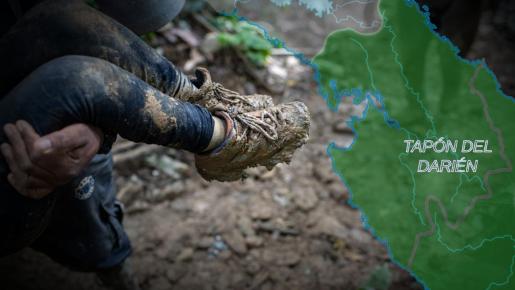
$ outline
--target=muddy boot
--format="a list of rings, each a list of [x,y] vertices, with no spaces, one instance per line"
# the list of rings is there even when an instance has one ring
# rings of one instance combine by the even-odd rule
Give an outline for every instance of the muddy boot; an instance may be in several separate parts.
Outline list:
[[[310,119],[307,107],[299,101],[275,106],[262,110],[232,115],[223,111],[213,113],[226,121],[226,136],[225,141],[209,153],[196,155],[196,166],[200,174],[207,180],[232,181],[240,179],[245,176],[244,170],[250,167],[265,166],[270,169],[277,164],[284,162],[289,163],[295,150],[307,142],[309,131]]]
[[[125,262],[121,264],[114,267],[102,270],[97,272],[97,275],[105,287],[114,290],[142,290],[139,286],[136,278],[129,265]]]
[[[274,104],[270,96],[256,94],[243,96],[236,92],[227,89],[218,83],[212,82],[211,77],[208,70],[204,68],[198,68],[195,73],[196,77],[191,81],[199,90],[184,89],[176,95],[176,98],[203,106],[212,112],[219,111],[226,111],[234,114],[250,112],[264,109],[275,105]]]

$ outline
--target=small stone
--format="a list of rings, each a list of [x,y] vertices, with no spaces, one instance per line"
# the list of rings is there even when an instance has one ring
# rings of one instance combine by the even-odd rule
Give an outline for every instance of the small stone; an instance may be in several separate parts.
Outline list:
[[[168,277],[157,277],[152,279],[148,282],[149,284],[149,289],[162,290],[167,290],[171,288],[171,286],[170,281],[166,278]]]
[[[331,197],[336,200],[347,200],[348,198],[348,192],[341,182],[333,182],[328,186],[328,190]]]
[[[270,290],[281,289],[277,287],[279,286],[274,287],[274,283],[271,281],[265,281],[261,287],[259,288],[262,290]]]
[[[196,243],[197,248],[202,249],[208,249],[214,243],[214,239],[212,237],[206,236],[207,237],[202,237],[202,238],[198,240],[197,245]]]
[[[251,284],[250,289],[258,289],[260,285],[262,285],[265,281],[269,279],[269,276],[267,272],[263,271],[263,272],[258,273],[254,278]]]
[[[268,180],[273,178],[277,176],[278,168],[279,167],[274,167],[273,169],[269,170],[267,170],[261,174],[260,179],[263,180]]]
[[[300,189],[300,188],[295,192],[294,193],[294,201],[297,206],[301,209],[305,211],[308,211],[312,209],[317,205],[318,201],[318,197],[313,188],[305,187],[307,188]]]
[[[280,266],[293,266],[299,263],[301,258],[299,254],[292,250],[285,248],[279,248],[275,249],[265,249],[263,253],[263,260],[274,264]]]
[[[185,186],[183,181],[177,181],[161,189],[162,188],[155,188],[151,193],[149,198],[152,202],[157,203],[159,203],[166,200],[171,200],[173,199],[185,190]]]
[[[141,200],[137,200],[129,207],[126,209],[127,214],[131,214],[140,213],[148,210],[152,207],[151,206],[148,202]]]
[[[282,207],[285,207],[289,205],[290,201],[288,197],[284,195],[278,194],[274,194],[273,196],[273,200],[279,205]]]
[[[155,154],[145,158],[146,163],[151,166],[155,168],[160,170],[169,176],[175,179],[179,179],[189,171],[190,167],[186,164],[180,161],[174,159],[166,155],[159,155]]]
[[[345,257],[352,261],[353,262],[358,262],[363,260],[365,258],[361,254],[354,251],[349,251],[345,252]]]
[[[212,54],[216,52],[221,49],[221,45],[219,41],[218,40],[218,33],[214,32],[209,32],[211,33],[206,34],[202,43],[200,46],[200,48],[204,53],[208,54]]]
[[[173,242],[171,243],[167,243],[167,244],[160,247],[155,247],[155,245],[154,244],[155,249],[154,254],[161,259],[164,259],[172,261],[180,254],[180,251],[182,247],[182,244]]]
[[[224,261],[229,259],[232,255],[232,252],[230,251],[222,251],[218,254],[217,258]]]
[[[268,204],[263,201],[258,201],[250,204],[249,208],[250,214],[250,216],[254,219],[267,220],[273,217],[273,208]]]
[[[372,238],[371,238],[370,234],[367,233],[359,229],[352,229],[350,232],[350,237],[355,240],[363,244],[367,244],[371,242]]]
[[[224,239],[231,249],[238,254],[243,255],[247,252],[247,247],[245,243],[245,239],[241,233],[239,232],[241,231],[233,230],[227,234],[224,234]]]
[[[256,236],[249,236],[245,238],[245,240],[246,244],[250,247],[259,247],[263,245],[264,241],[262,237]]]
[[[174,283],[181,279],[187,272],[186,268],[182,265],[174,265],[170,267],[169,267],[166,272],[166,276],[170,282]]]
[[[255,231],[253,227],[252,221],[249,217],[245,215],[240,217],[237,222],[239,228],[242,234],[247,237],[254,236],[255,236]]]
[[[244,264],[245,270],[247,273],[253,275],[257,273],[261,270],[261,265],[258,263],[254,261],[251,261]]]
[[[273,271],[270,271],[270,280],[280,285],[285,282],[291,280],[291,269],[287,268],[289,267],[275,267]],[[281,289],[285,289],[283,288],[281,287]]]
[[[176,259],[179,262],[190,261],[192,258],[194,253],[194,249],[190,248],[184,248],[179,254]]]
[[[328,184],[332,182],[339,182],[343,188],[343,184],[339,179],[338,177],[334,172],[332,166],[331,167],[329,163],[322,162],[317,166],[312,169],[313,174],[317,180],[325,184]]]
[[[348,238],[349,232],[346,226],[342,224],[335,218],[331,216],[324,215],[318,216],[314,225],[312,231],[315,235],[324,235],[342,239],[344,240]]]
[[[245,286],[249,278],[245,273],[241,272],[238,272],[234,273],[229,273],[230,285],[233,285],[233,287],[220,288],[223,289],[230,289],[228,288],[237,289],[243,289]]]

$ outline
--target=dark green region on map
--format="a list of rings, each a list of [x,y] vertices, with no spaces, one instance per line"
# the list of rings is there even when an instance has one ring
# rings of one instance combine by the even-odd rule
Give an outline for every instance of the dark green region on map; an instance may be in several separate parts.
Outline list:
[[[353,193],[352,202],[361,209],[376,236],[386,241],[396,261],[415,275],[430,289],[515,289],[515,176],[512,165],[515,155],[515,101],[500,92],[496,79],[482,63],[468,63],[458,58],[452,46],[432,32],[424,15],[415,4],[403,1],[382,0],[379,9],[383,17],[383,28],[375,34],[363,35],[350,30],[336,31],[329,36],[323,51],[313,59],[319,69],[321,90],[326,93],[328,104],[332,107],[338,106],[339,96],[353,95],[358,101],[368,99],[368,106],[364,116],[354,117],[351,121],[357,136],[351,148],[339,148],[333,145],[329,150],[335,170],[343,179]],[[463,153],[459,151],[446,153],[406,153],[405,140],[437,140],[442,137],[446,140],[488,140],[491,153]],[[456,173],[438,172],[417,172],[418,160],[477,160],[477,172]],[[356,94],[356,90],[362,91],[361,97]]]

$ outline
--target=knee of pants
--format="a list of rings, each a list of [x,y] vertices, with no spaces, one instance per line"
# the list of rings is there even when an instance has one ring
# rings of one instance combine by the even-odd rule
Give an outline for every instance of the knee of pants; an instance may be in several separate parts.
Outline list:
[[[36,83],[46,84],[45,89],[49,91],[55,90],[76,92],[78,89],[83,95],[88,96],[88,93],[94,94],[94,90],[104,89],[103,85],[110,80],[113,80],[120,77],[113,72],[113,65],[99,58],[75,55],[69,55],[54,59],[42,65],[28,77],[29,85]],[[91,92],[85,91],[85,89],[90,89]]]
[[[98,245],[78,261],[77,265],[77,269],[87,271],[96,271],[113,267],[120,264],[131,254],[132,250],[129,240],[124,231],[117,231],[116,235],[124,235],[120,237],[117,245],[113,247],[113,243],[99,240]]]
[[[87,272],[96,271],[116,266],[123,262],[132,252],[130,241],[115,213],[101,207],[99,212],[91,213],[91,221],[87,220],[79,220],[76,226],[84,229],[80,231],[73,229],[66,229],[67,225],[54,220],[54,224],[51,224],[49,228],[31,247],[45,254],[55,261],[73,270]]]
[[[114,245],[110,239],[84,240],[85,241],[71,240],[59,247],[36,242],[32,247],[36,250],[42,252],[48,256],[53,260],[75,271],[92,272],[109,268],[116,266],[120,264],[132,254],[132,249],[128,239],[124,234],[120,244]]]
[[[1,106],[2,116],[0,116],[0,123],[12,122],[16,119],[34,120],[34,124],[40,121],[45,122],[45,118],[52,123],[54,128],[47,128],[51,132],[71,123],[94,121],[96,117],[92,108],[107,108],[101,104],[108,104],[112,110],[117,108],[112,105],[121,104],[114,99],[122,98],[121,91],[126,92],[132,88],[126,86],[134,83],[134,77],[112,64],[101,59],[92,57],[71,55],[57,58],[45,63],[24,79],[21,83],[2,99]],[[38,121],[34,116],[40,116]]]
[[[11,90],[23,79],[41,65],[61,56],[70,55],[81,55],[97,57],[124,68],[137,70],[141,67],[142,59],[155,64],[160,70],[159,66],[171,66],[166,59],[161,57],[134,34],[119,23],[87,5],[81,1],[56,0],[54,1],[44,1],[27,12],[17,24],[5,35],[0,40],[0,62],[2,69],[0,73],[0,98]]]
[[[66,186],[62,187],[59,192],[60,196],[56,203],[51,222],[44,233],[32,246],[58,262],[75,270],[84,271],[94,271],[112,267],[121,263],[131,252],[130,241],[123,227],[120,214],[122,209],[115,197],[116,191],[112,176],[112,158],[105,155],[97,155],[86,170]]]
[[[122,104],[113,98],[119,98],[118,93],[120,88],[127,90],[131,88],[122,88],[121,82],[125,82],[130,75],[121,73],[120,69],[102,59],[82,56],[64,56],[45,63],[27,77],[15,88],[0,101],[0,125],[23,119],[29,121],[39,134],[46,134],[60,129],[74,123],[97,123],[99,117],[96,111],[101,110],[110,110],[110,114],[116,116],[116,111]],[[6,138],[1,133],[0,139]],[[108,122],[111,120],[102,120]]]
[[[126,237],[122,239],[122,244],[114,246],[111,241],[103,240],[95,241],[87,245],[83,244],[78,246],[85,247],[79,250],[86,250],[79,252],[82,254],[76,255],[71,255],[67,257],[63,257],[64,259],[62,263],[69,266],[70,268],[81,271],[95,271],[113,267],[121,263],[130,255],[131,251],[129,241]]]
[[[64,37],[61,39],[76,39],[81,34],[85,35],[90,34],[98,34],[99,30],[109,30],[109,27],[119,26],[118,23],[104,14],[84,3],[86,1],[53,0],[55,1],[43,1],[30,10],[23,17],[27,25],[34,26],[34,29],[42,29],[33,24],[44,23],[44,30],[55,40],[59,40],[59,37]]]
[[[97,0],[98,6],[103,12],[112,17],[133,31],[138,34],[142,34],[156,30],[165,25],[178,15],[185,3],[185,0],[138,0],[127,3],[118,1],[104,0]]]

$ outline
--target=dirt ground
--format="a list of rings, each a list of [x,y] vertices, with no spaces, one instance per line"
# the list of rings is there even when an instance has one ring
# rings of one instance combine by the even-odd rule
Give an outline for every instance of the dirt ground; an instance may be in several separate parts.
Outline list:
[[[205,183],[195,171],[192,156],[184,152],[120,141],[115,148],[116,180],[119,187],[119,197],[127,206],[125,226],[135,248],[131,262],[143,289],[359,289],[372,277],[379,280],[390,274],[392,283],[388,289],[423,289],[414,279],[390,260],[384,247],[363,226],[359,212],[348,205],[348,192],[339,179],[331,170],[331,162],[325,151],[330,141],[344,146],[352,141],[352,134],[343,122],[353,109],[349,104],[343,104],[338,112],[330,112],[317,92],[310,69],[297,63],[291,56],[274,56],[274,62],[287,70],[286,78],[278,82],[287,84],[273,97],[276,103],[302,99],[308,106],[312,115],[311,140],[296,155],[290,165],[282,165],[270,172],[263,169],[253,170],[245,181],[229,183]],[[0,260],[1,289],[104,289],[93,274],[71,272],[32,250],[27,249],[15,255]],[[486,17],[470,55],[474,57],[485,57],[498,76],[507,94],[514,95],[513,68],[515,61],[513,45],[495,32]],[[229,55],[206,64],[211,71],[215,80],[223,83],[229,88],[248,93],[267,91],[248,75],[241,64]]]

